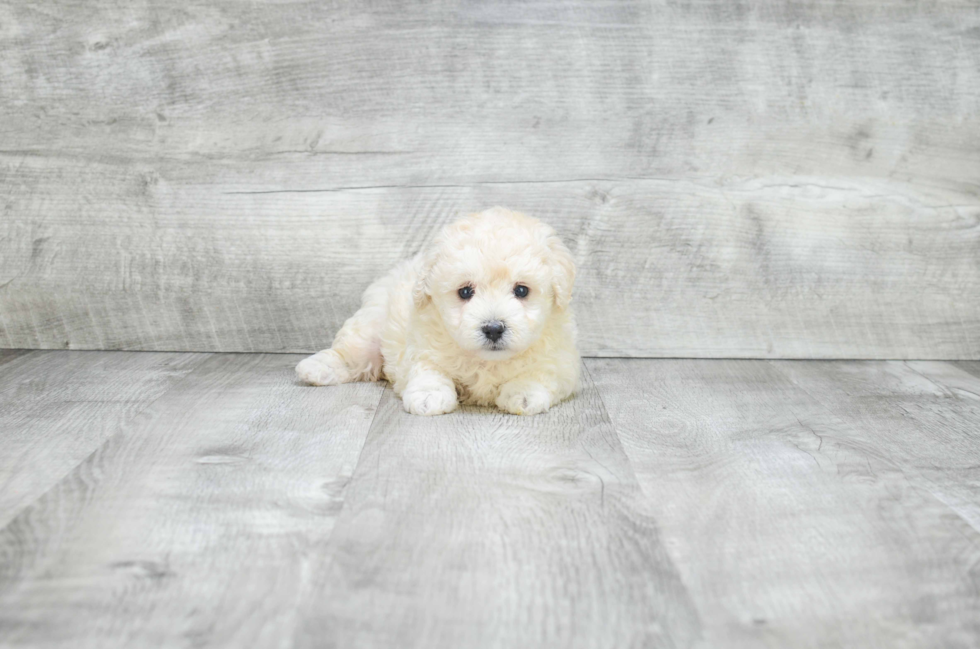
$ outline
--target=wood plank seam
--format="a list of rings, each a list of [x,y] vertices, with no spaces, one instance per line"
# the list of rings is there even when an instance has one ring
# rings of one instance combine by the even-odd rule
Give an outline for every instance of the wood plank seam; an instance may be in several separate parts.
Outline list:
[[[0,349],[0,365],[6,364],[30,354],[37,350],[18,349],[6,350]]]
[[[590,385],[594,387],[595,393],[603,414],[611,429],[616,438],[616,440],[623,457],[622,461],[626,464],[637,487],[644,496],[648,496],[645,491],[641,482],[638,478],[636,470],[628,453],[626,453],[616,422],[612,420],[609,410],[602,396],[602,392],[598,387],[584,357],[582,363],[582,372],[587,378]],[[581,387],[572,398],[577,398],[585,387]],[[598,464],[603,465],[597,459],[593,458]]]
[[[379,392],[378,399],[375,405],[371,420],[366,427],[367,432],[359,450],[357,458],[353,465],[350,478],[344,486],[340,494],[343,504],[335,516],[338,521],[349,506],[346,496],[354,477],[357,473],[360,465],[366,444],[379,413],[381,404],[385,397],[385,393],[391,389],[390,385],[385,381],[380,381],[384,384],[384,388]],[[336,524],[325,541],[328,546],[337,530]]]
[[[502,644],[502,637],[536,637],[537,625],[528,626],[525,616],[536,619],[537,589],[559,588],[547,567],[538,568],[506,549],[528,535],[541,541],[542,562],[555,569],[577,552],[595,561],[611,552],[622,560],[636,560],[649,574],[627,569],[599,575],[586,564],[564,577],[574,584],[592,586],[558,602],[560,610],[581,605],[583,614],[559,628],[547,627],[555,635],[537,646],[687,646],[699,633],[700,622],[666,550],[660,545],[657,522],[646,509],[646,498],[589,374],[584,374],[581,394],[536,417],[519,417],[467,406],[445,416],[428,419],[405,414],[388,386],[351,479],[353,493],[344,503],[329,544],[317,554],[321,557],[295,641],[300,646],[389,646],[470,646],[481,632],[482,646],[530,646],[526,643]],[[624,592],[632,588],[637,601],[623,601],[606,613],[624,618],[619,626],[597,613],[617,599],[611,593],[586,607],[606,583],[622,580]],[[549,534],[582,524],[591,519],[580,535],[572,534],[551,553],[544,549],[552,542]],[[497,579],[525,583],[513,593],[493,587]],[[523,625],[499,624],[500,616],[525,620]],[[557,642],[578,625],[580,631],[565,645]],[[538,569],[544,581],[523,582]],[[463,527],[461,515],[476,517]],[[615,644],[615,638],[634,641]]]
[[[24,512],[49,495],[52,491],[56,490],[78,470],[78,468],[89,463],[91,459],[103,451],[107,445],[114,442],[116,438],[127,434],[126,430],[121,430],[108,437],[73,467],[64,472],[48,489],[38,495],[32,500],[24,504],[9,516],[8,520],[0,526],[0,534],[17,520]],[[151,407],[175,388],[189,378],[193,371],[193,368],[189,373],[168,386],[160,395],[144,404],[133,413],[133,418],[137,419]],[[196,367],[204,362],[215,353],[206,352],[196,354],[200,357],[194,365]]]
[[[262,601],[245,599],[242,619],[229,621],[217,616],[200,622],[200,607],[215,612],[228,607],[224,594],[187,606],[173,619],[161,614],[154,618],[167,633],[205,643],[224,624],[223,632],[264,646],[288,636],[290,610],[295,610],[296,580],[302,577],[309,548],[329,535],[336,518],[337,489],[347,487],[355,456],[362,448],[368,413],[384,390],[369,384],[349,385],[328,394],[296,384],[289,364],[265,355],[208,354],[201,365],[171,387],[170,398],[130,431],[115,434],[0,531],[0,646],[29,636],[38,609],[49,605],[87,630],[81,646],[105,646],[96,642],[117,637],[73,604],[81,591],[89,598],[126,596],[127,606],[150,616],[158,603],[181,608],[187,600],[180,592],[180,576],[198,575],[200,567],[237,602],[240,595],[230,582],[273,587],[279,596],[262,589]],[[234,562],[233,551],[210,557],[203,547],[223,547],[229,537],[260,554],[243,553],[252,563],[246,570]],[[164,529],[133,523],[149,512],[158,513],[154,520],[184,541],[178,542]],[[263,601],[276,610],[267,620],[254,611]],[[201,538],[202,525],[214,516],[219,526]],[[72,571],[82,569],[96,581],[73,581]],[[183,480],[170,480],[177,475],[190,479],[189,490],[170,490]],[[93,521],[105,521],[110,532],[103,538]],[[47,625],[51,637],[59,637],[58,625]],[[240,510],[227,505],[241,494]],[[75,646],[78,639],[65,634],[61,638]],[[184,496],[203,496],[198,506]],[[69,587],[45,590],[51,583]],[[194,584],[208,584],[194,576]]]
[[[876,457],[877,461],[886,463],[899,472],[913,475],[924,483],[921,490],[948,512],[980,535],[980,525],[979,526],[934,493],[933,488],[926,488],[925,485],[930,485],[934,488],[938,486],[920,471],[914,467],[900,465],[885,457]],[[789,374],[779,367],[780,360],[768,359],[766,362],[823,408],[829,414],[836,419],[841,418],[831,405],[795,380],[793,376]],[[863,361],[859,359],[849,359],[858,362],[900,362],[911,371],[948,392],[953,393],[949,387],[939,382],[933,377],[926,376],[908,365],[906,360],[882,361],[874,359]],[[944,361],[936,361],[953,367],[957,367],[955,363]],[[828,362],[821,359],[813,362]],[[980,536],[975,539],[980,544]],[[821,445],[823,441],[821,437]]]

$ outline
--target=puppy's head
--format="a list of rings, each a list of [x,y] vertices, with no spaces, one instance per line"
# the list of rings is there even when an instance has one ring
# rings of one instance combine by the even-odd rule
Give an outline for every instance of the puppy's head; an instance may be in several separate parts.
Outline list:
[[[445,327],[461,348],[488,360],[501,360],[522,352],[537,341],[552,313],[569,308],[575,272],[572,257],[553,229],[538,220],[498,207],[461,219],[443,230],[425,256],[421,275],[415,288],[415,302],[419,309],[431,304],[436,309]]]

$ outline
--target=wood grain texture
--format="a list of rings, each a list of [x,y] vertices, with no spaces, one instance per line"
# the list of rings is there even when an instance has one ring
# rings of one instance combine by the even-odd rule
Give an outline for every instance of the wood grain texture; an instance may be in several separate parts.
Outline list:
[[[419,248],[454,215],[500,203],[542,216],[561,230],[581,266],[577,301],[585,354],[641,356],[831,357],[968,359],[980,357],[980,49],[980,6],[973,2],[850,3],[610,2],[245,3],[185,1],[127,6],[49,0],[0,6],[0,347],[233,351],[310,351],[326,345],[371,279]]]
[[[315,548],[329,535],[382,390],[379,384],[355,384],[324,391],[295,384],[291,369],[297,358],[261,355],[218,355],[208,358],[149,408],[137,423],[111,438],[54,488],[0,531],[0,647],[281,646],[295,629],[297,602]]]
[[[141,413],[205,358],[202,354],[121,353],[105,354],[86,352],[56,353],[39,351],[24,355],[0,357],[0,511],[0,528],[62,479],[110,437],[137,424]]]
[[[12,361],[22,356],[32,353],[34,353],[30,350],[6,349],[0,349],[0,365],[3,365]]]
[[[874,372],[857,371],[852,363],[736,361],[635,361],[595,359],[587,362],[662,532],[662,538],[699,612],[706,647],[970,647],[980,642],[980,595],[976,589],[980,551],[980,530],[964,514],[963,503],[953,503],[920,478],[922,463],[930,464],[947,487],[968,485],[972,479],[963,469],[976,452],[980,413],[961,400],[954,405],[925,379],[904,384],[914,391],[897,391]],[[906,406],[958,421],[952,430],[909,420],[895,427]],[[796,379],[813,372],[827,380],[818,385]]]
[[[962,361],[954,364],[955,366],[971,374],[976,377],[980,377],[980,361]]]
[[[883,452],[914,482],[926,489],[980,532],[980,379],[948,363],[932,362],[870,362],[850,363],[776,364],[799,386],[824,402],[828,408],[861,426],[871,443],[880,444]]]
[[[699,621],[661,542],[655,521],[647,514],[634,476],[590,380],[581,394],[544,415],[522,418],[474,408],[432,419],[407,415],[389,390],[367,439],[332,540],[318,555],[322,557],[303,610],[297,647],[689,647],[699,638]]]
[[[396,397],[380,383],[314,389],[295,384],[290,356],[43,351],[0,356],[0,486],[25,470],[51,480],[0,525],[0,647],[434,647],[855,647],[975,647],[980,639],[980,475],[980,366],[974,362],[830,362],[589,359],[582,393],[544,415],[523,419],[473,407],[436,419],[407,416]],[[62,468],[86,442],[94,448],[66,475]]]

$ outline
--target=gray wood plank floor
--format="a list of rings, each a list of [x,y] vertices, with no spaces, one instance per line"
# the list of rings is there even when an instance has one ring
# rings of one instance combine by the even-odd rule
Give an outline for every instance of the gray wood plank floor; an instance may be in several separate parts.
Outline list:
[[[383,383],[309,389],[293,380],[295,356],[48,351],[0,353],[0,646],[5,647],[731,647],[970,647],[980,645],[980,363],[909,362],[589,359],[581,394],[543,416],[522,419],[472,407],[434,420],[409,416]]]

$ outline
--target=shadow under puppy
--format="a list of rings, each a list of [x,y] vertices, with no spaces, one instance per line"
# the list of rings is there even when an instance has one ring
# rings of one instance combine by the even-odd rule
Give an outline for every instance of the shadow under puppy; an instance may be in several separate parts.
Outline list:
[[[536,219],[498,207],[463,218],[444,228],[427,250],[401,264],[369,286],[362,297],[362,306],[337,333],[331,347],[303,360],[295,368],[300,379],[314,385],[331,385],[354,381],[389,380],[408,413],[432,416],[453,411],[459,403],[495,406],[514,415],[538,414],[571,395],[579,387],[580,359],[576,344],[576,327],[570,304],[575,273],[573,258],[553,229]]]

